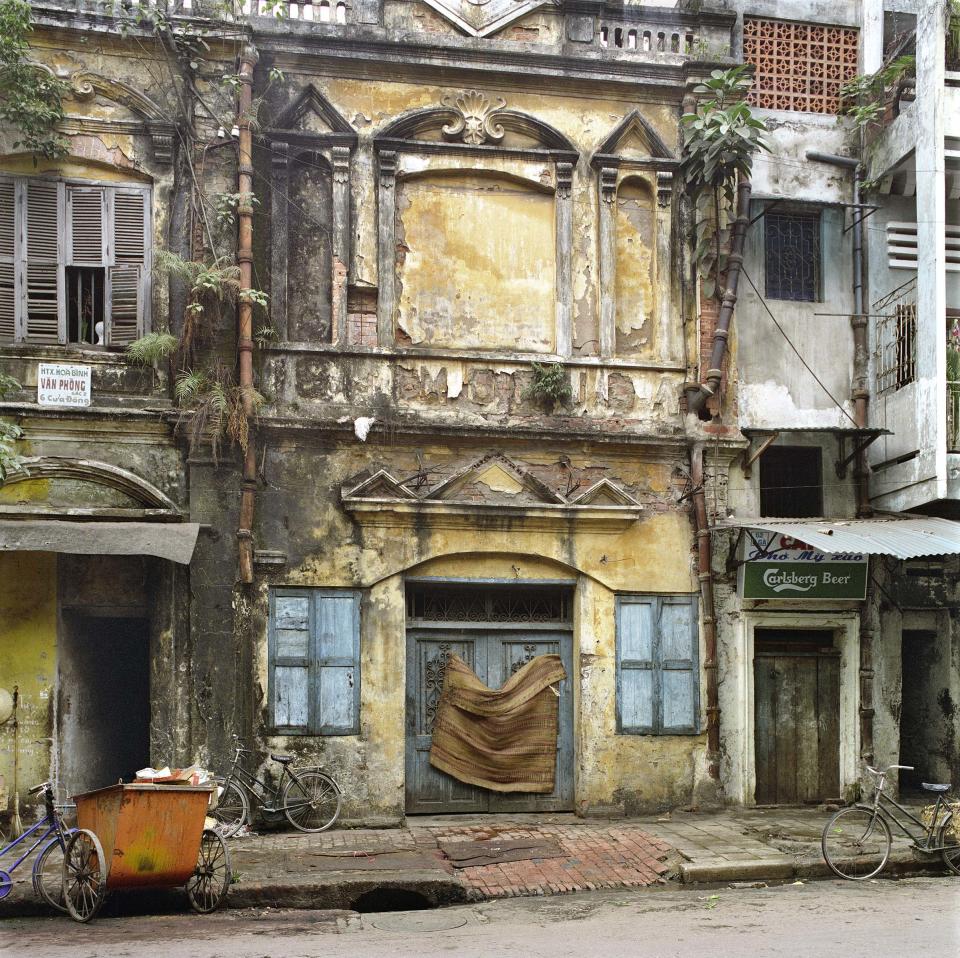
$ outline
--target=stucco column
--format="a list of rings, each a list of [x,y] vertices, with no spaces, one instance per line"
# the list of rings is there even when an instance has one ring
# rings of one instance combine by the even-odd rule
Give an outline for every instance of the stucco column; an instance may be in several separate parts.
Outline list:
[[[392,151],[384,151],[379,154],[378,201],[378,260],[379,288],[377,316],[378,346],[393,345],[396,304],[396,258],[395,219],[396,203],[395,190],[397,163],[397,153]]]
[[[617,167],[602,167],[599,174],[599,264],[600,320],[599,338],[601,358],[611,358],[615,355],[616,341],[615,333],[616,311],[615,287],[616,283],[616,203]]]
[[[946,420],[947,412],[946,378],[946,295],[944,113],[944,64],[945,0],[933,0],[918,13],[916,37],[916,106],[920,109],[915,152],[917,245],[919,252],[917,278],[917,325],[916,364],[921,376],[918,412],[922,410],[929,429],[924,430],[921,419],[920,448],[933,451],[934,461],[928,460],[928,474],[937,478],[937,498],[947,498]]]
[[[573,164],[560,162],[556,164],[556,211],[555,215],[556,229],[556,353],[562,357],[570,357],[572,350],[572,183]]]
[[[351,150],[346,147],[334,147],[332,153],[333,180],[332,187],[332,268],[331,291],[332,295],[331,312],[331,341],[342,345],[347,339],[347,300],[349,272],[350,230],[350,166]]]
[[[272,145],[271,164],[271,264],[270,317],[279,342],[285,342],[288,337],[288,326],[287,305],[288,285],[289,199],[289,147],[287,143],[274,141]]]
[[[659,170],[656,174],[657,202],[655,217],[655,249],[653,278],[653,289],[657,291],[654,307],[658,329],[659,360],[666,363],[682,353],[677,339],[682,333],[681,327],[674,322],[671,309],[673,281],[671,266],[673,173]]]

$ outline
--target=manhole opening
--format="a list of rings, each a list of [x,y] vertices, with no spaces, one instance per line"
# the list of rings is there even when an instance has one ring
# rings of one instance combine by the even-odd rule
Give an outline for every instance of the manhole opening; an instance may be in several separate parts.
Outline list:
[[[361,894],[351,905],[352,910],[361,913],[370,913],[424,910],[436,907],[427,897],[417,892],[400,888],[376,888]]]

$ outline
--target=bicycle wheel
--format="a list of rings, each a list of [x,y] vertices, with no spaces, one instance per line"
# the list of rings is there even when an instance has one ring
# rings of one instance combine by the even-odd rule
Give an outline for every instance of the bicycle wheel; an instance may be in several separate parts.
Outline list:
[[[332,826],[339,815],[341,800],[340,790],[334,780],[324,773],[314,770],[304,770],[295,772],[296,778],[289,778],[284,788],[282,799],[282,808],[287,818],[294,827],[305,832],[320,832]]]
[[[232,873],[228,850],[223,836],[211,829],[206,829],[202,834],[198,859],[195,871],[186,884],[186,890],[190,904],[194,911],[203,914],[212,912],[219,907],[226,895],[232,880]]]
[[[71,917],[78,922],[88,922],[97,914],[104,900],[106,892],[106,865],[101,845],[96,835],[89,830],[81,829],[72,834],[67,842],[63,863],[63,893],[66,909]]]
[[[210,811],[210,817],[214,818],[217,822],[216,830],[225,838],[233,836],[250,818],[250,810],[249,799],[245,789],[233,780],[227,781],[221,778],[214,778],[215,785],[221,790],[217,803]]]
[[[827,865],[838,877],[851,880],[865,880],[878,874],[886,865],[891,847],[891,834],[885,818],[871,808],[857,805],[840,810],[829,821],[823,831],[821,843],[823,856]]]
[[[947,845],[951,845],[955,847],[945,849],[941,852],[941,856],[944,862],[949,869],[956,874],[960,875],[960,842],[957,837],[951,830],[951,820],[948,819],[941,827],[938,833],[937,844],[942,846]]]
[[[33,866],[32,881],[34,892],[39,899],[62,913],[67,911],[63,896],[63,871],[64,847],[58,838],[54,838],[39,854]],[[64,831],[64,843],[68,840],[75,830]]]

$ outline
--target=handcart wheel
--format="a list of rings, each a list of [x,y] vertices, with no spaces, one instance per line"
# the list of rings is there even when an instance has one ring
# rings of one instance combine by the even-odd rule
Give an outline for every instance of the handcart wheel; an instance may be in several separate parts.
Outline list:
[[[67,912],[63,897],[63,886],[62,875],[63,871],[64,849],[67,841],[74,830],[65,831],[63,844],[59,838],[54,838],[43,850],[37,858],[33,868],[32,881],[35,894],[43,901],[60,912]]]
[[[67,841],[63,864],[63,891],[64,903],[70,916],[78,922],[88,922],[98,913],[106,894],[106,864],[100,841],[92,831],[81,829],[72,834]]]
[[[198,913],[210,913],[218,908],[226,896],[232,880],[232,874],[228,849],[223,837],[214,830],[206,829],[202,834],[197,864],[194,873],[187,882],[186,889],[191,907]]]
[[[13,880],[10,874],[5,871],[0,870],[0,900],[4,899],[10,894],[13,888]]]

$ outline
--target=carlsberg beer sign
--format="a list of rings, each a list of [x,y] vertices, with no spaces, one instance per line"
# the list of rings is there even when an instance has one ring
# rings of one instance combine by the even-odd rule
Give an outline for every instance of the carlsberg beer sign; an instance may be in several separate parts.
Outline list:
[[[820,552],[793,538],[773,532],[751,530],[752,538],[745,536],[745,560],[740,569],[741,593],[744,599],[776,599],[787,600],[810,599],[845,599],[862,600],[865,596],[867,577],[867,557],[859,553],[841,553],[831,554]]]

